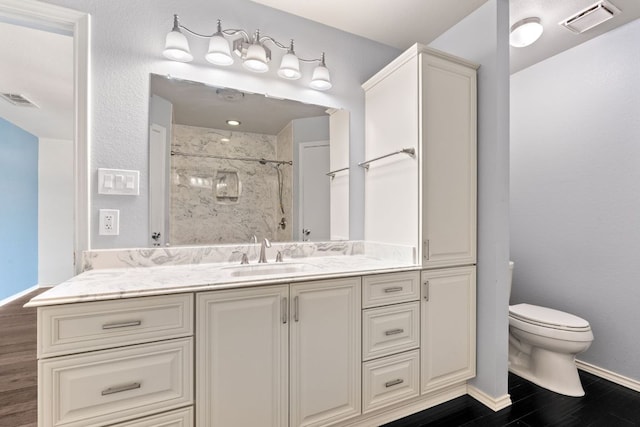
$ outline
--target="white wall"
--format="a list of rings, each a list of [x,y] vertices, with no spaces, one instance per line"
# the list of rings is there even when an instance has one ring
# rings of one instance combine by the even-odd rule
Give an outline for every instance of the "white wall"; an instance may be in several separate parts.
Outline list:
[[[170,74],[176,77],[255,92],[267,92],[271,95],[305,102],[351,110],[351,161],[354,172],[350,178],[350,230],[354,239],[363,238],[363,173],[354,165],[363,160],[363,96],[360,84],[398,54],[398,50],[301,18],[245,0],[192,0],[188,2],[177,0],[119,0],[101,1],[79,0],[48,0],[48,2],[91,13],[91,121],[91,175],[94,179],[92,186],[91,236],[93,248],[145,246],[148,240],[147,153],[149,73]],[[334,87],[329,92],[319,92],[307,88],[312,66],[304,64],[305,78],[293,83],[271,76],[261,76],[245,71],[239,63],[229,68],[211,66],[203,58],[207,48],[207,41],[192,41],[192,50],[197,60],[190,64],[171,62],[161,56],[166,34],[171,28],[174,13],[179,14],[184,24],[200,32],[214,31],[215,19],[222,18],[225,27],[233,28],[260,29],[263,33],[284,41],[296,37],[296,52],[303,57],[316,57],[326,50],[327,65],[331,71]],[[140,197],[97,196],[95,180],[97,167],[133,169],[141,170],[141,193]],[[99,208],[120,208],[120,237],[106,238],[97,235],[97,218]]]
[[[477,326],[477,375],[472,384],[496,399],[507,394],[508,328],[508,293],[507,286],[509,251],[509,49],[508,41],[509,15],[509,0],[489,0],[489,1],[433,42],[430,46],[457,55],[481,65],[478,71],[478,195]]]
[[[74,152],[73,141],[39,138],[38,167],[38,285],[43,286],[55,285],[74,276],[73,262],[74,258],[74,189],[73,164]]]
[[[337,173],[330,181],[330,236],[332,240],[349,240],[349,180],[350,170]],[[330,115],[330,168],[332,171],[348,167],[349,163],[349,141],[347,136],[349,132],[349,112],[345,110],[337,110]]]
[[[579,359],[640,381],[638,326],[640,322],[640,154],[640,58],[638,47],[640,36],[640,21],[637,20],[513,75],[511,79],[511,237],[512,257],[515,263],[512,303],[529,302],[570,312],[589,320],[596,338],[591,347]]]

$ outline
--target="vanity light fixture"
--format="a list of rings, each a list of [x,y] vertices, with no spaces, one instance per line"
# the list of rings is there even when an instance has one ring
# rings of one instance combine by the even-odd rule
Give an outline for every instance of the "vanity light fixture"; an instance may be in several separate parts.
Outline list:
[[[540,17],[529,17],[521,20],[512,25],[510,31],[510,45],[514,47],[525,47],[534,43],[542,34],[544,29],[541,23]]]
[[[185,35],[180,31],[180,27],[177,15],[174,15],[174,23],[173,28],[167,35],[165,41],[165,48],[162,55],[169,59],[180,62],[189,62],[193,60],[193,56],[190,52],[188,42]]]
[[[231,119],[229,120],[227,120],[226,123],[231,126],[238,126],[242,123],[240,121]]]
[[[287,46],[269,36],[261,35],[258,29],[251,37],[244,29],[222,29],[221,21],[218,19],[216,32],[210,35],[197,33],[180,24],[178,15],[174,15],[174,22],[173,29],[167,34],[163,56],[171,60],[183,62],[189,62],[193,60],[187,39],[182,30],[196,37],[209,39],[209,47],[205,59],[212,64],[220,66],[228,66],[234,63],[232,52],[237,56],[242,59],[244,68],[257,73],[263,73],[269,70],[268,64],[271,60],[271,50],[267,47],[267,43],[286,52],[283,56],[277,73],[279,77],[289,80],[301,79],[300,62],[311,63],[317,63],[312,75],[310,87],[317,90],[329,90],[332,86],[330,74],[325,62],[325,55],[323,51],[321,58],[307,59],[298,57],[295,53],[293,38]]]

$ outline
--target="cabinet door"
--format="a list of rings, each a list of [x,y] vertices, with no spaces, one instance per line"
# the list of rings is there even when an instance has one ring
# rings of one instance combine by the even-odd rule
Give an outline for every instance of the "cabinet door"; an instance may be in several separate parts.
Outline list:
[[[423,239],[422,248],[423,266],[428,267],[438,267],[474,264],[476,259],[476,79],[476,73],[474,69],[431,55],[422,55],[423,82],[422,89],[422,129],[423,133],[422,209]]]
[[[475,377],[476,325],[476,282],[475,267],[462,267],[422,272],[422,320],[421,331],[422,367],[421,372],[423,393],[451,384]]]
[[[290,396],[290,427],[307,426],[323,426],[359,415],[361,411],[361,315],[360,278],[349,278],[291,285],[291,318],[290,337],[291,341]]]
[[[372,163],[364,175],[365,183],[364,232],[365,240],[393,244],[415,246],[419,243],[419,167],[416,159],[403,154],[391,156]],[[391,68],[365,85],[365,147],[364,160],[372,159],[407,148],[414,148],[419,156],[419,121],[418,96],[419,92],[418,57],[413,57],[400,63],[396,60]]]
[[[211,427],[253,427],[257,426],[274,427],[286,427],[288,423],[288,322],[286,314],[289,287],[285,285],[260,288],[202,293],[197,295],[197,357],[196,361],[197,377],[196,415],[197,425]]]

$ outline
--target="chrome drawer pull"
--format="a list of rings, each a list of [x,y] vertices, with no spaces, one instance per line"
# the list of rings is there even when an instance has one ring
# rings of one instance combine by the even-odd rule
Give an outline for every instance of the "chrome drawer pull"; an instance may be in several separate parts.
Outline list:
[[[102,329],[105,330],[121,328],[137,326],[141,325],[142,321],[138,320],[134,321],[117,323],[106,324],[102,325]]]
[[[395,329],[393,329],[391,330],[385,331],[385,335],[388,336],[403,333],[404,331],[403,329],[399,328]]]
[[[403,290],[403,288],[401,287],[388,287],[390,288],[385,288],[384,291],[386,293],[390,293],[399,292]]]
[[[396,379],[385,383],[385,387],[389,388],[390,387],[403,383],[405,381],[402,379]]]
[[[105,390],[101,391],[102,396],[118,393],[122,392],[141,388],[141,383],[137,382],[134,382],[134,383],[123,385],[122,386],[110,387]]]

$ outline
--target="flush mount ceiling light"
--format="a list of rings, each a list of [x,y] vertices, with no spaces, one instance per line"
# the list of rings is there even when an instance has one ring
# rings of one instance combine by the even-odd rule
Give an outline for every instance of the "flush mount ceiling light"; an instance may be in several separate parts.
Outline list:
[[[580,34],[612,18],[621,12],[620,10],[608,1],[601,0],[585,9],[559,23],[562,26],[577,34]]]
[[[543,33],[543,27],[540,18],[536,17],[529,17],[521,20],[512,25],[510,31],[510,45],[517,48],[529,46],[534,43]]]
[[[269,36],[261,35],[258,29],[251,37],[247,31],[240,29],[222,29],[221,20],[217,21],[217,31],[210,35],[197,33],[180,24],[178,16],[174,14],[174,22],[172,31],[167,35],[163,55],[168,59],[181,62],[189,62],[193,60],[187,39],[182,30],[196,37],[209,39],[209,47],[205,59],[212,64],[220,66],[228,66],[234,63],[232,52],[241,59],[243,65],[247,70],[258,73],[263,73],[269,70],[269,63],[272,58],[271,51],[267,43],[286,52],[282,57],[277,73],[279,77],[289,80],[301,79],[300,62],[318,64],[313,71],[310,87],[317,90],[327,90],[332,87],[330,74],[325,62],[325,54],[322,53],[321,58],[307,59],[298,57],[295,53],[293,39],[287,46]]]
[[[242,123],[240,121],[231,119],[229,120],[227,120],[226,123],[231,126],[238,126]]]

